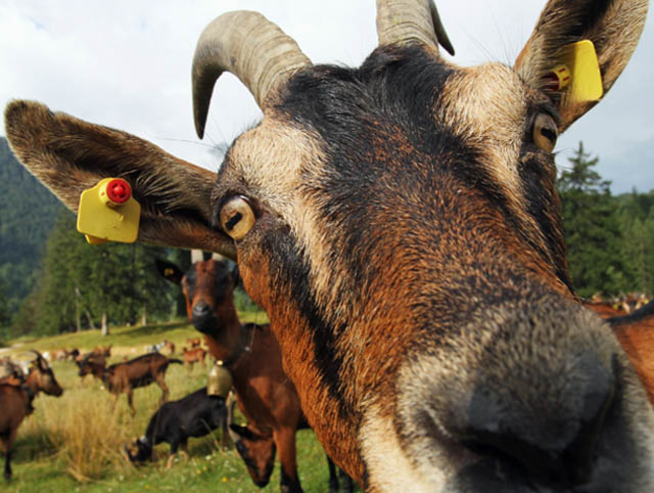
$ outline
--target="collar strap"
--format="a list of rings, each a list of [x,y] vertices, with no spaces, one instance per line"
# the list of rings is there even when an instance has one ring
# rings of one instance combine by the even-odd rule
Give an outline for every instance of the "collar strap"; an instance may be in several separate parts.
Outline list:
[[[235,366],[243,355],[251,352],[256,330],[260,328],[255,324],[249,323],[241,326],[241,335],[237,349],[228,360],[224,361],[223,366],[229,368]]]

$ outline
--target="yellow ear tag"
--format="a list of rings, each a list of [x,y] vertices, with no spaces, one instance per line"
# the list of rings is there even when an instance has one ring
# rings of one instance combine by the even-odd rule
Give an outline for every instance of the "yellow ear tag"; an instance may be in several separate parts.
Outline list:
[[[107,178],[102,180],[94,187],[84,191],[81,195],[78,212],[77,230],[86,235],[87,240],[90,244],[97,245],[109,241],[125,243],[132,243],[137,240],[141,208],[139,203],[133,198],[131,188],[125,180],[118,178]]]
[[[549,82],[548,89],[555,92],[562,91],[567,88],[567,97],[570,102],[576,103],[600,100],[603,95],[603,86],[599,64],[593,43],[589,39],[563,46],[558,55],[559,64],[545,77]]]

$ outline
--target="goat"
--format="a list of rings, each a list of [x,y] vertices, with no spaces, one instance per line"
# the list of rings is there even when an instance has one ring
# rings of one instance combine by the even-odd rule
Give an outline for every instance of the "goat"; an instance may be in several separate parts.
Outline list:
[[[33,352],[38,356],[25,379],[23,374],[14,373],[4,378],[0,385],[0,446],[5,456],[4,478],[8,481],[12,477],[11,461],[13,444],[18,428],[26,416],[33,412],[32,401],[37,394],[42,391],[49,395],[58,396],[63,395],[63,390],[57,381],[45,358],[38,351]]]
[[[163,349],[167,349],[169,353],[169,355],[171,355],[175,354],[176,348],[176,344],[171,341],[167,341],[166,339],[166,343]]]
[[[200,36],[192,67],[196,133],[203,136],[214,84],[223,71],[233,72],[248,88],[263,112],[263,120],[233,141],[217,174],[187,163],[134,136],[54,112],[37,102],[13,101],[5,109],[5,132],[16,157],[70,208],[77,212],[80,194],[104,178],[116,176],[128,180],[142,206],[138,241],[217,252],[237,261],[245,290],[267,313],[283,358],[284,370],[296,388],[304,414],[329,456],[367,491],[620,491],[624,493],[654,491],[654,412],[632,366],[606,322],[582,305],[571,284],[562,229],[553,150],[558,136],[598,102],[578,99],[568,88],[553,87],[552,78],[574,41],[594,42],[603,92],[609,91],[634,52],[646,20],[648,0],[549,0],[513,67],[498,63],[461,68],[440,53],[439,44],[451,49],[435,6],[428,0],[377,0],[379,45],[358,68],[312,64],[295,42],[257,12],[227,12],[212,22]]]
[[[140,463],[152,459],[154,446],[165,441],[170,445],[169,457],[166,468],[171,469],[176,452],[179,447],[188,459],[187,442],[189,437],[203,437],[220,426],[226,430],[227,410],[224,397],[207,395],[207,388],[204,387],[178,400],[165,403],[154,413],[149,422],[145,435],[135,440],[131,447],[125,449],[130,462]]]
[[[185,347],[182,348],[183,358],[184,363],[188,370],[191,371],[195,363],[200,363],[204,366],[206,366],[205,360],[207,351],[203,348],[198,346],[191,349],[188,349]]]
[[[607,320],[616,336],[632,363],[636,373],[644,386],[651,404],[654,406],[654,301],[627,315],[615,316],[611,317]]]
[[[96,346],[91,352],[96,355],[100,356],[104,356],[105,358],[109,358],[111,355],[112,344],[104,347],[100,346]]]
[[[165,346],[166,348],[167,341],[165,340],[159,343],[155,344],[147,345],[145,347],[145,351],[149,353],[155,353],[160,352]]]
[[[187,338],[187,342],[190,346],[191,349],[196,348],[201,346],[201,339],[199,338]]]
[[[185,274],[174,264],[159,260],[155,262],[161,275],[174,284],[180,285],[186,299],[188,317],[197,329],[205,335],[205,341],[214,357],[232,372],[234,388],[240,410],[248,419],[248,427],[230,425],[230,433],[254,483],[260,488],[267,485],[274,466],[276,452],[278,448],[282,471],[281,478],[282,491],[301,491],[295,449],[295,430],[307,427],[295,388],[283,371],[280,349],[268,325],[241,324],[236,311],[233,292],[238,283],[238,269],[231,270],[226,262],[211,259],[206,261],[195,262]],[[338,491],[338,481],[329,458],[330,468],[330,485]],[[342,476],[344,491],[352,491],[351,480],[346,476]]]
[[[104,358],[100,361],[94,360],[92,355],[88,355],[79,367],[79,375],[82,377],[90,373],[96,378],[102,381],[109,392],[114,395],[112,410],[115,410],[118,399],[121,393],[125,392],[132,416],[136,413],[133,404],[133,389],[146,386],[154,382],[162,389],[160,404],[166,402],[169,393],[169,389],[165,382],[166,371],[170,363],[183,364],[179,359],[170,359],[158,353],[143,355],[129,361],[115,364],[105,368]]]

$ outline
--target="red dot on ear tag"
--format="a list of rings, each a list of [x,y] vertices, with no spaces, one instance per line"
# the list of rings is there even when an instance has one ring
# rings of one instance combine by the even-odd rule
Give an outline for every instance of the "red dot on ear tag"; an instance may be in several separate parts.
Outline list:
[[[107,197],[113,202],[118,204],[122,204],[126,202],[131,196],[131,187],[125,180],[121,179],[113,179],[108,183],[107,188]]]

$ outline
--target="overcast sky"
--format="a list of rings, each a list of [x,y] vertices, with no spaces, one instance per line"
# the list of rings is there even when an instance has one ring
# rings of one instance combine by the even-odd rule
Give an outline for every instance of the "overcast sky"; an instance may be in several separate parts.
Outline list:
[[[376,45],[374,0],[228,0],[186,1],[142,0],[116,1],[70,0],[66,1],[0,0],[0,108],[13,98],[41,100],[54,110],[64,111],[89,121],[125,130],[152,141],[177,156],[213,170],[220,164],[209,151],[211,145],[230,141],[260,116],[250,93],[232,75],[223,76],[216,86],[204,142],[195,137],[191,113],[190,66],[197,38],[207,23],[222,12],[239,9],[258,10],[292,36],[314,63],[334,63],[358,66]],[[557,163],[563,166],[580,139],[587,149],[600,157],[599,173],[613,181],[612,192],[654,189],[654,99],[649,91],[654,85],[654,14],[650,11],[641,43],[628,67],[601,104],[574,125],[559,139]],[[460,65],[474,65],[490,61],[513,62],[534,26],[545,0],[441,0],[438,4],[441,17],[457,52],[453,60]]]

